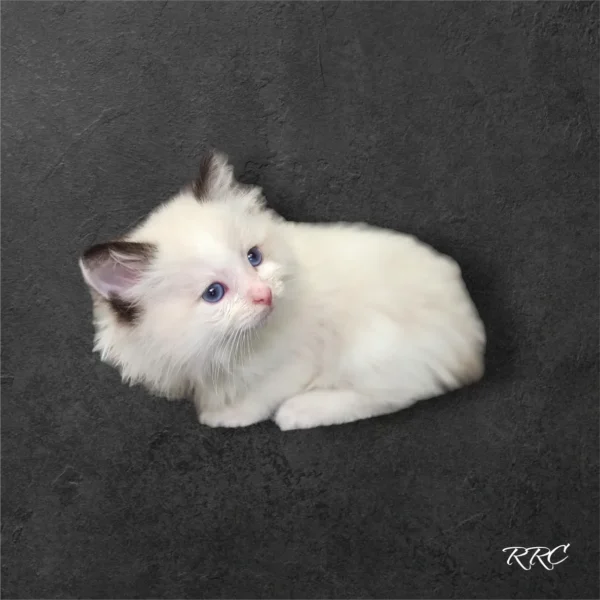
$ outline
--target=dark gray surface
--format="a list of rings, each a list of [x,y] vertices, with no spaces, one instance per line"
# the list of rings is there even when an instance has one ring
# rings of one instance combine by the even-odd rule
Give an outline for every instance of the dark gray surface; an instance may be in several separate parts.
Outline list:
[[[2,2],[2,585],[4,598],[409,597],[598,598],[598,4],[586,3],[331,3],[275,4]],[[75,262],[83,247],[118,234],[192,177],[201,150],[212,145],[229,153],[246,180],[264,184],[270,204],[287,217],[300,220],[361,220],[413,233],[458,259],[489,332],[488,373],[482,384],[394,415],[344,426],[283,434],[270,422],[243,430],[211,430],[197,425],[191,406],[167,402],[121,385],[118,375],[92,355],[91,306]],[[504,546],[571,544],[568,560],[550,572],[538,566],[527,572],[505,564]]]

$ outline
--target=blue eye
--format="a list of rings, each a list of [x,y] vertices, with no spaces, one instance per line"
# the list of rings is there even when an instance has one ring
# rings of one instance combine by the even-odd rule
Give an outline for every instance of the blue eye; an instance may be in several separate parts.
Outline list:
[[[248,251],[247,256],[248,260],[253,267],[256,267],[260,265],[263,259],[262,254],[259,249],[255,246]]]
[[[201,296],[204,301],[211,303],[216,303],[220,301],[224,296],[226,290],[224,285],[218,282],[214,282],[208,286]]]

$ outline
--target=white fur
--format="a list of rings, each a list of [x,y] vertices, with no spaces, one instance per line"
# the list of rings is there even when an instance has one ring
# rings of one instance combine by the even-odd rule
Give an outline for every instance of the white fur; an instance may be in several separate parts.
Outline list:
[[[396,411],[480,379],[484,369],[485,331],[454,261],[409,236],[364,225],[290,223],[264,208],[259,188],[237,186],[223,157],[214,158],[214,176],[202,202],[186,190],[155,211],[125,239],[155,244],[159,252],[141,279],[126,294],[141,307],[141,318],[134,326],[120,323],[105,300],[95,297],[96,345],[104,360],[119,367],[125,380],[141,383],[166,397],[194,396],[201,423],[215,427],[247,426],[270,417],[284,430],[343,423]],[[273,291],[273,312],[247,301],[247,289],[258,281],[266,282]],[[224,281],[230,289],[220,304],[209,304],[199,297],[212,281]],[[259,246],[265,259],[256,270],[248,263],[246,253],[252,246]]]

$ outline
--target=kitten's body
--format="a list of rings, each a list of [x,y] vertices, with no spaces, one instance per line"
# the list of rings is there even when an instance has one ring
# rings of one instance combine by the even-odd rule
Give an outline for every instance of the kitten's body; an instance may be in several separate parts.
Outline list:
[[[263,208],[259,189],[236,185],[224,160],[218,155],[206,164],[202,184],[170,201],[127,237],[131,248],[90,252],[82,261],[83,272],[94,293],[97,330],[96,346],[107,361],[120,367],[124,377],[169,397],[194,396],[201,422],[211,426],[245,426],[272,417],[283,430],[347,422],[400,410],[416,402],[475,381],[482,377],[485,332],[455,262],[411,237],[362,225],[315,225],[286,222]],[[229,290],[218,304],[208,304],[199,298],[211,282],[222,280]],[[264,261],[255,269],[245,261],[244,253],[255,245],[261,249]],[[256,286],[266,285],[274,296],[272,309],[256,301]],[[139,308],[136,316],[114,310],[124,304]],[[136,244],[143,244],[142,256],[135,252]],[[127,269],[114,279],[114,269]]]

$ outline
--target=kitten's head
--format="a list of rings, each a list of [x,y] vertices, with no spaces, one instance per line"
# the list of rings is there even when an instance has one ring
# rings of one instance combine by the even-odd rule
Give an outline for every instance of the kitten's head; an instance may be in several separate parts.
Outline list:
[[[199,176],[192,185],[150,214],[144,222],[122,239],[93,246],[84,253],[80,261],[83,276],[92,293],[96,331],[96,349],[101,351],[103,360],[119,367],[124,378],[133,382],[142,382],[155,391],[170,396],[184,396],[189,378],[199,377],[220,361],[231,360],[233,351],[250,342],[249,337],[268,326],[272,311],[276,312],[284,296],[286,280],[293,270],[291,256],[277,225],[280,219],[265,207],[260,188],[240,184],[234,180],[232,168],[223,155],[211,154],[202,161]]]

